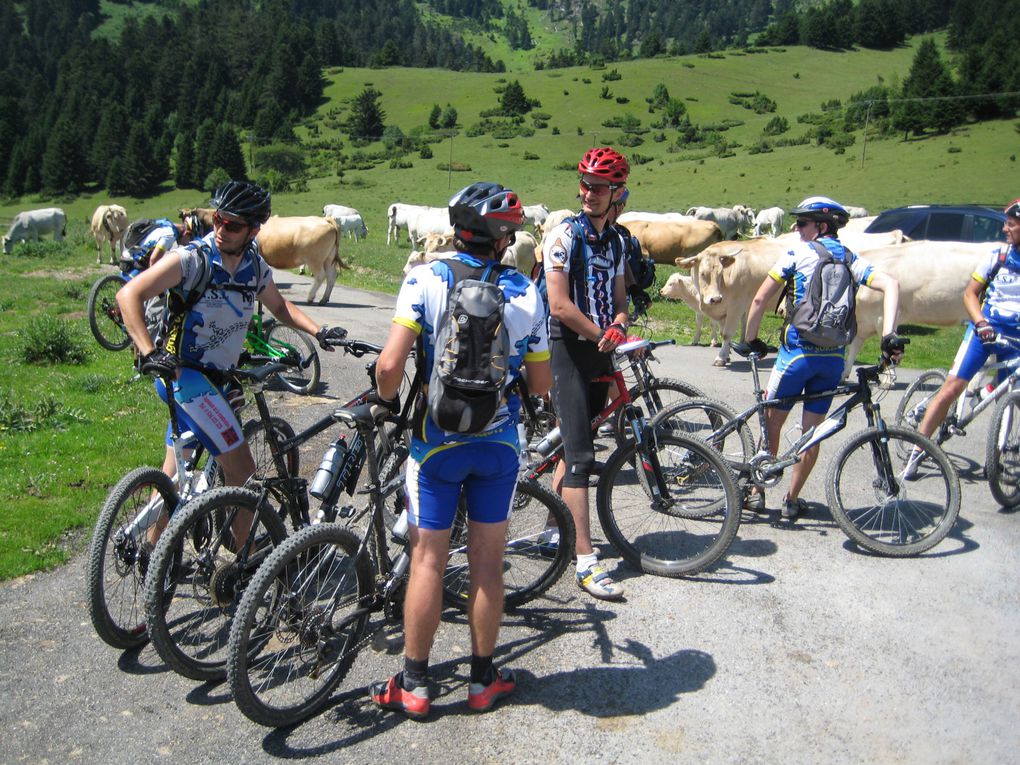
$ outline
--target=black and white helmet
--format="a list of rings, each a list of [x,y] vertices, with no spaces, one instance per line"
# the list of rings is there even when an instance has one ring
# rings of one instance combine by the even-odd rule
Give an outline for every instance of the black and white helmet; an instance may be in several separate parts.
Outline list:
[[[271,194],[257,185],[249,182],[231,180],[220,186],[216,191],[211,203],[216,211],[245,221],[252,225],[261,225],[269,218],[271,210]]]

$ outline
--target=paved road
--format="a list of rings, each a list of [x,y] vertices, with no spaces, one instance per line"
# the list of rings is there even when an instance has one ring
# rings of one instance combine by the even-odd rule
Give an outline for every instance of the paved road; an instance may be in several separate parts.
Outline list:
[[[150,647],[124,653],[108,648],[92,632],[83,596],[84,558],[80,555],[59,570],[0,585],[0,762],[261,762],[298,758],[327,762],[446,761],[495,762],[1016,762],[1019,749],[1020,581],[1016,560],[1020,542],[1020,518],[996,508],[979,476],[984,431],[980,428],[950,446],[963,475],[963,513],[951,537],[925,557],[905,560],[882,559],[858,552],[831,521],[817,475],[806,490],[812,513],[791,531],[748,516],[723,565],[691,581],[639,576],[614,559],[608,562],[629,589],[625,604],[604,604],[588,598],[566,577],[543,600],[506,618],[497,660],[519,669],[520,692],[497,712],[474,718],[465,708],[469,645],[463,616],[448,612],[435,642],[433,675],[439,692],[431,719],[420,724],[374,710],[366,700],[365,686],[399,666],[399,632],[382,630],[377,651],[365,650],[327,712],[291,730],[270,731],[251,724],[237,711],[223,685],[193,683],[168,671]],[[705,348],[673,348],[661,352],[663,374],[685,377],[736,405],[750,403],[750,379],[739,363],[726,371],[709,368],[713,352]],[[384,339],[393,298],[337,287],[331,305],[311,313],[369,340]],[[326,397],[349,395],[363,384],[359,364],[325,356]],[[322,412],[328,401],[291,398],[278,404],[295,423]],[[819,475],[841,436],[823,447]],[[295,277],[293,295],[303,297],[307,282]],[[783,488],[770,489],[769,505],[778,505]],[[302,459],[316,464],[318,454],[310,450]]]

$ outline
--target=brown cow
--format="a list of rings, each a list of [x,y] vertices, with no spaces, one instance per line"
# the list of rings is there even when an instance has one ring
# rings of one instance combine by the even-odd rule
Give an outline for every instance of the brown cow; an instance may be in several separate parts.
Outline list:
[[[94,212],[91,221],[91,230],[96,242],[97,256],[97,263],[101,263],[102,257],[101,251],[103,246],[108,243],[111,251],[111,264],[117,265],[119,257],[122,239],[129,222],[125,208],[119,205],[99,205]]]
[[[716,223],[709,221],[692,220],[683,222],[632,220],[625,225],[639,241],[643,254],[651,258],[657,263],[673,266],[678,258],[687,258],[697,254],[710,245],[724,240],[723,232]]]
[[[315,216],[283,217],[272,216],[260,229],[257,238],[263,258],[274,268],[289,269],[307,265],[313,276],[313,282],[307,300],[312,303],[320,285],[325,284],[325,290],[319,303],[327,303],[336,280],[338,270],[347,267],[339,257],[341,228],[334,219]]]

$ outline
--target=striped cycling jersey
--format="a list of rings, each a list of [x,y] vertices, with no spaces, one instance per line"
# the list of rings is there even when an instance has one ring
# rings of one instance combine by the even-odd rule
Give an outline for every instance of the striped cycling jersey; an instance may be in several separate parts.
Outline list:
[[[999,326],[1016,329],[1020,321],[1020,251],[1013,245],[996,245],[978,264],[971,277],[987,287],[983,295],[982,312],[988,320]],[[999,257],[1003,246],[1007,246],[1005,262],[999,267],[989,283],[989,278],[999,262]]]

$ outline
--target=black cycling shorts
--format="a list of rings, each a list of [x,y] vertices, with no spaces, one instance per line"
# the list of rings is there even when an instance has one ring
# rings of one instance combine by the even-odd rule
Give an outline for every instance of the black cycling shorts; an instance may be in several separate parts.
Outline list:
[[[595,461],[591,419],[605,407],[609,383],[591,383],[592,378],[612,373],[611,355],[597,350],[596,343],[584,340],[555,339],[550,341],[551,365],[553,376],[552,396],[562,435],[566,471],[563,482],[564,487],[588,487],[588,479]]]

